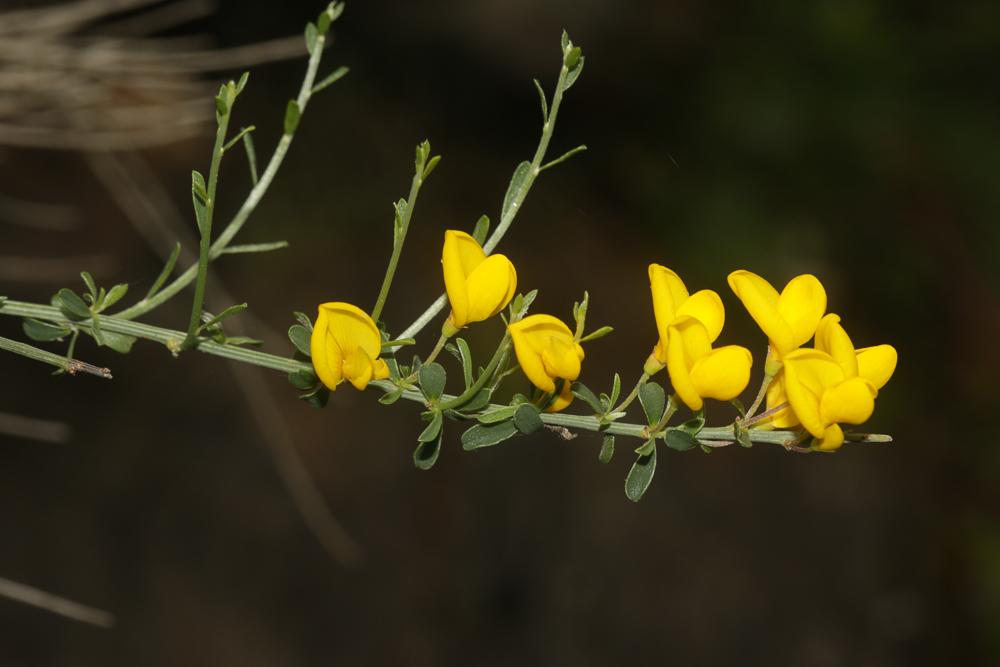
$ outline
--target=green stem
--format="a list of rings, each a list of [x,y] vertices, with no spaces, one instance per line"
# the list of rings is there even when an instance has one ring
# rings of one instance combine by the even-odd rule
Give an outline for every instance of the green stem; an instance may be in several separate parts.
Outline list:
[[[398,235],[394,239],[393,249],[377,300],[371,314],[372,319],[377,322],[383,310],[397,268],[407,233],[412,214],[423,180],[424,164],[418,163],[416,172],[413,178],[403,214]],[[400,336],[406,338],[410,336]]]
[[[234,89],[225,85],[227,108],[225,113],[219,116],[215,144],[213,149],[207,185],[207,196],[203,219],[199,221],[200,243],[195,292],[191,315],[186,337],[182,345],[182,349],[189,349],[198,343],[197,335],[201,320],[201,316],[204,300],[210,254],[212,224],[215,206],[219,171],[224,151],[233,102],[236,95],[229,92]]]
[[[303,370],[313,370],[310,363],[231,345],[221,344],[206,339],[197,347],[200,352],[287,373]],[[610,424],[602,423],[597,417],[559,413],[544,413],[539,416],[545,424],[589,431],[642,438],[648,437],[648,425],[614,422]],[[104,330],[159,342],[171,349],[179,345],[184,336],[183,332],[131,321],[112,316],[106,316],[101,319]],[[87,326],[89,321],[71,322],[56,308],[44,305],[8,300],[0,308],[0,315],[29,317],[64,325],[75,324]],[[441,409],[449,409],[470,399],[480,390],[500,362],[507,344],[505,340],[475,385],[460,396],[443,394],[440,399]],[[753,429],[748,431],[752,442],[789,446],[801,435],[793,431]],[[24,347],[34,351],[24,355],[62,367],[67,362],[65,358],[45,352],[19,342],[0,339],[0,348],[20,353]],[[697,439],[712,443],[735,440],[733,425],[718,427],[705,427],[699,433]],[[879,443],[891,442],[892,438],[886,435],[849,433],[846,440],[854,442]],[[405,389],[400,397],[423,404],[426,400],[418,389]],[[398,390],[397,386],[389,380],[375,380],[369,384],[387,392]],[[491,404],[482,408],[481,413],[493,411],[507,406]],[[98,369],[105,375],[107,369]]]
[[[519,211],[541,169],[544,158],[555,127],[555,123],[561,103],[569,70],[564,64],[560,71],[548,117],[543,125],[541,137],[527,174],[521,186],[514,196],[511,204],[495,229],[483,246],[484,251],[488,255],[496,248],[506,233]],[[413,337],[430,323],[444,308],[447,303],[447,296],[442,294],[412,323],[399,336],[404,338]]]
[[[210,260],[216,259],[234,238],[254,211],[272,183],[291,145],[294,134],[284,134],[279,141],[264,171],[238,211],[212,244],[209,253]],[[168,300],[181,291],[197,278],[199,265],[193,265],[154,295],[139,302],[115,314],[118,318],[133,319],[149,312]],[[309,61],[296,101],[299,107],[301,118],[312,95],[312,88],[324,49],[326,35],[319,35]]]
[[[650,376],[644,372],[640,377],[636,384],[630,393],[618,406],[613,408],[610,412],[623,412],[635,401],[642,387],[648,380]]]
[[[756,413],[764,399],[767,391],[773,379],[774,375],[765,374],[761,386],[753,403],[747,411],[740,423],[745,427],[752,423],[752,418]]]
[[[108,368],[100,368],[84,362],[52,353],[15,340],[0,337],[0,350],[4,350],[38,361],[52,365],[72,375],[78,372],[86,373],[107,379],[113,378]]]

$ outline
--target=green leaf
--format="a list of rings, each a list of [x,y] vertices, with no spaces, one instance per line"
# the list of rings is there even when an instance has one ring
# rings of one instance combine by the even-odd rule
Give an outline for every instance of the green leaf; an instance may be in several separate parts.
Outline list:
[[[537,407],[531,404],[521,404],[514,413],[513,422],[519,432],[527,435],[535,432],[541,429],[544,425],[539,415],[539,411]]]
[[[433,171],[441,160],[441,156],[437,155],[430,158],[425,168],[423,173],[422,178],[426,179]]]
[[[267,252],[287,248],[289,245],[287,241],[279,241],[275,242],[254,244],[247,244],[228,246],[222,249],[219,253],[220,255],[227,254],[233,254],[256,253]]]
[[[461,438],[463,450],[468,451],[495,445],[512,437],[518,433],[518,429],[511,420],[490,425],[476,424],[464,432]]]
[[[398,401],[404,392],[403,388],[398,388],[382,395],[378,400],[379,403],[385,405],[390,405]]]
[[[567,31],[564,29],[561,34],[561,49],[564,54],[568,49],[571,44],[571,42]]]
[[[566,50],[564,57],[564,65],[571,71],[575,69],[579,64],[582,57],[582,48],[574,46]]]
[[[288,379],[291,385],[297,389],[302,391],[314,389],[318,383],[318,379],[313,372],[306,370],[298,370],[288,374]]]
[[[80,275],[91,297],[91,303],[97,303],[98,291],[95,281],[89,272],[83,271]]]
[[[340,66],[335,70],[324,78],[312,88],[311,93],[314,94],[319,92],[330,86],[348,74],[350,70],[345,66]]]
[[[686,421],[678,426],[677,428],[693,436],[697,436],[697,435],[705,425],[705,419],[704,410],[700,410],[693,418]]]
[[[226,116],[229,111],[229,106],[223,94],[221,93],[215,97],[215,100],[217,116],[222,117]]]
[[[573,395],[587,403],[597,414],[603,412],[603,407],[598,397],[587,386],[580,382],[574,382],[571,386],[571,391]]]
[[[25,318],[22,323],[22,327],[24,332],[27,337],[35,341],[42,342],[47,342],[58,340],[72,332],[69,328],[53,324],[30,318]]]
[[[539,95],[543,118],[543,123],[548,121],[548,107],[546,95],[538,79],[533,79],[534,84]]]
[[[667,446],[678,451],[686,451],[698,446],[698,441],[694,436],[678,427],[670,428],[665,431],[665,441]]]
[[[198,228],[202,233],[206,218],[206,214],[208,195],[204,178],[202,174],[196,170],[192,170],[192,200]]]
[[[579,145],[560,156],[546,163],[539,168],[539,173],[540,173],[557,165],[568,160],[575,155],[587,150],[587,145]]]
[[[103,309],[109,308],[122,299],[127,293],[129,286],[127,283],[115,284],[108,292],[107,296],[103,299],[101,307]]]
[[[178,259],[181,248],[179,241],[175,245],[163,269],[156,279],[144,298],[144,300],[148,300],[157,293],[172,273]]]
[[[329,27],[331,23],[331,14],[326,10],[322,11],[317,18],[317,30],[319,34],[324,35],[328,32]]]
[[[413,456],[414,464],[418,469],[426,471],[431,469],[435,464],[439,456],[440,452],[443,435],[443,430],[439,429],[438,437],[428,442],[420,442],[414,451]]]
[[[207,330],[220,323],[231,316],[235,315],[247,310],[249,304],[245,303],[240,304],[236,304],[228,307],[218,314],[209,318],[198,328],[198,332]]]
[[[460,356],[463,372],[463,377],[466,389],[472,385],[473,381],[473,361],[470,349],[467,342],[462,338],[456,338],[456,347]]]
[[[438,438],[442,430],[443,416],[440,411],[435,410],[427,427],[419,434],[418,439],[419,442],[430,442]]]
[[[250,171],[252,185],[256,186],[258,182],[257,163],[255,148],[252,137],[250,133],[243,133],[242,140],[244,146],[248,162],[248,167]]]
[[[293,311],[293,316],[296,321],[300,324],[311,334],[313,328],[313,324],[310,318],[305,314],[299,311]]]
[[[653,478],[656,467],[656,451],[655,446],[651,453],[647,455],[638,457],[628,473],[625,482],[625,493],[629,500],[636,502],[640,500],[647,490]]]
[[[610,396],[609,395],[610,403],[612,407],[616,405],[620,396],[621,388],[621,379],[619,374],[615,373],[613,380],[613,384]]]
[[[482,414],[478,416],[478,422],[485,424],[492,424],[511,419],[520,406],[516,405],[513,405],[511,406],[507,406],[488,412]]]
[[[244,71],[240,77],[236,85],[236,95],[240,94],[245,88],[247,84],[250,75],[249,71]]]
[[[263,344],[263,341],[249,337],[241,336],[232,336],[234,337],[224,336],[222,341],[224,344],[237,346],[248,345],[257,346]]]
[[[740,399],[734,398],[729,401],[735,408],[741,418],[745,417],[746,413],[746,409],[744,405]]]
[[[600,450],[598,459],[600,463],[605,464],[610,463],[614,454],[615,444],[615,435],[606,434],[603,438],[602,445]]]
[[[489,404],[492,392],[488,389],[484,389],[479,392],[463,406],[459,409],[466,412],[474,412],[481,409]]]
[[[287,105],[284,120],[284,135],[290,135],[294,134],[298,126],[300,119],[300,109],[298,103],[294,100],[290,100]]]
[[[472,236],[481,246],[485,243],[490,227],[490,218],[486,215],[481,215],[475,224]]]
[[[317,27],[314,23],[311,22],[306,25],[304,35],[306,45],[308,53],[311,55],[315,49],[317,38],[319,33]]]
[[[566,78],[565,84],[563,88],[564,92],[571,88],[579,77],[583,70],[584,66],[585,58],[580,56],[578,61],[575,67],[571,68]]]
[[[307,331],[305,327],[297,324],[290,327],[287,334],[290,341],[297,350],[308,357],[311,357],[311,332]]]
[[[68,319],[77,320],[83,320],[91,317],[91,313],[88,307],[78,294],[67,288],[61,288],[53,298],[53,305],[58,308]]]
[[[740,420],[736,419],[734,422],[734,434],[736,442],[745,448],[751,448],[753,445],[749,431],[743,428]]]
[[[639,447],[635,449],[635,453],[641,456],[645,456],[650,454],[655,448],[656,443],[655,438],[651,438]]]
[[[664,390],[658,383],[649,381],[642,385],[639,392],[639,400],[645,413],[649,425],[655,425],[663,415],[666,403],[666,399]]]
[[[100,334],[99,344],[106,346],[117,352],[124,354],[129,353],[133,345],[137,339],[133,336],[102,330]],[[94,339],[97,340],[97,335]]]
[[[501,220],[506,220],[515,204],[515,200],[523,198],[522,193],[531,170],[531,164],[527,161],[523,161],[517,166],[512,177],[505,195],[503,205],[501,211]]]
[[[581,343],[592,341],[602,338],[613,332],[613,327],[609,326],[603,326],[580,339]]]
[[[313,391],[299,396],[300,400],[303,400],[311,406],[318,409],[325,407],[329,399],[330,391],[324,386],[321,384]]]
[[[440,397],[444,390],[446,382],[446,372],[443,366],[435,362],[431,362],[421,366],[419,372],[419,381],[421,390],[425,397],[430,401],[436,400]]]

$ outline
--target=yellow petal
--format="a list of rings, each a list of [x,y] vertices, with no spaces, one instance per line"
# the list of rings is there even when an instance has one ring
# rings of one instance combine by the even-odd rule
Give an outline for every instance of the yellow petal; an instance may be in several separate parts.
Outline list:
[[[668,333],[668,327],[676,317],[677,310],[688,298],[689,294],[683,282],[675,272],[664,266],[657,264],[650,264],[648,269],[654,312],[658,333],[662,342],[666,344]]]
[[[376,359],[374,362],[374,370],[373,379],[379,380],[388,378],[390,375],[389,369],[385,361],[381,359]]]
[[[821,437],[814,440],[813,445],[814,448],[821,451],[833,451],[839,449],[844,440],[844,433],[838,424],[833,424],[828,426]]]
[[[377,357],[381,350],[381,336],[379,330],[370,316],[359,308],[351,304],[338,302],[320,304],[320,312],[326,314],[329,332],[345,357],[353,353],[355,349],[360,348],[371,358]]]
[[[826,428],[830,423],[822,418],[820,408],[820,400],[826,390],[843,381],[843,372],[838,364],[827,354],[818,350],[800,349],[787,355],[784,362],[785,388],[789,404],[799,422],[815,437],[821,438]]]
[[[561,392],[546,409],[545,412],[552,413],[561,411],[570,405],[574,398],[571,388],[571,382],[565,381],[562,386]]]
[[[483,321],[495,315],[506,306],[516,287],[516,273],[511,262],[503,254],[496,254],[485,259],[469,274],[466,283],[468,309],[466,316],[466,323]]]
[[[740,394],[749,384],[752,356],[749,350],[741,346],[731,345],[716,349],[695,363],[690,374],[691,380],[696,391],[700,397],[726,401],[731,400]]]
[[[342,356],[339,348],[328,330],[328,316],[321,307],[312,332],[310,342],[310,352],[313,365],[317,376],[328,389],[335,390],[336,386],[342,381]]]
[[[794,336],[791,328],[781,315],[778,309],[779,296],[776,290],[763,278],[749,271],[737,270],[728,275],[728,283],[735,294],[741,300],[748,312],[768,338],[779,357],[795,349]]]
[[[508,326],[518,361],[523,371],[533,385],[546,392],[552,392],[555,388],[554,379],[546,371],[542,358],[542,351],[550,345],[551,337],[562,338],[567,341],[573,341],[573,335],[568,326],[556,318],[549,315],[539,314],[530,316]]]
[[[714,342],[718,337],[723,329],[725,318],[724,306],[720,297],[715,291],[706,289],[697,292],[689,297],[677,310],[677,317],[690,316],[699,320],[706,328],[710,342]]]
[[[667,346],[667,368],[674,391],[689,408],[696,411],[702,409],[703,401],[691,377],[691,370],[697,361],[711,353],[707,330],[701,322],[691,317],[682,317],[669,327]]]
[[[777,306],[778,312],[792,331],[792,347],[799,347],[812,338],[826,309],[827,299],[825,290],[817,278],[809,274],[803,274],[794,278],[786,285],[778,299]]]
[[[785,388],[784,373],[782,369],[774,378],[768,387],[766,394],[766,407],[768,411],[785,404],[785,408],[777,412],[763,422],[777,429],[784,429],[799,425],[799,421],[792,410],[787,406],[788,400]]]
[[[840,316],[833,313],[829,313],[821,319],[816,332],[815,348],[829,354],[842,368],[846,377],[854,377],[858,375],[858,362],[852,341],[840,323]]]
[[[547,375],[554,378],[561,378],[571,381],[576,380],[580,375],[582,357],[577,354],[578,345],[571,339],[567,341],[561,337],[550,336],[547,344],[541,351],[542,360]]]
[[[859,376],[870,381],[877,389],[881,389],[888,381],[893,374],[897,364],[897,351],[890,345],[884,344],[857,350],[858,372]]]
[[[861,424],[871,416],[874,408],[874,398],[877,392],[871,382],[859,377],[853,377],[830,388],[823,393],[820,405],[820,416],[826,424],[838,423]]]
[[[452,307],[454,323],[459,329],[468,323],[468,296],[466,282],[469,275],[486,259],[486,255],[475,239],[465,232],[447,229],[442,252],[442,266],[446,291]]]
[[[344,376],[356,389],[361,390],[365,389],[367,385],[372,378],[374,373],[374,364],[372,360],[363,349],[359,347],[349,355],[345,355],[343,366],[343,372]]]

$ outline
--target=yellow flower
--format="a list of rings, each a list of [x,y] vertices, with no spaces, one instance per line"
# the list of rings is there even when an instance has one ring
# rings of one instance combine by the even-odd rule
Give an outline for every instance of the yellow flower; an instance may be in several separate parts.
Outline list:
[[[828,355],[840,368],[845,379],[860,377],[870,383],[876,391],[881,389],[891,377],[897,364],[897,351],[890,345],[885,344],[856,350],[850,338],[840,323],[840,315],[829,313],[821,319],[816,331],[815,349]],[[777,375],[767,391],[767,408],[771,410],[789,402],[786,387],[785,373],[782,371]],[[766,420],[767,425],[774,428],[791,428],[801,423],[792,408],[787,408],[778,412]]]
[[[773,358],[779,361],[787,354],[804,344],[813,336],[826,308],[826,293],[818,279],[808,274],[800,275],[792,279],[779,294],[772,285],[760,276],[745,270],[738,270],[728,276],[729,285],[752,317],[768,337]]]
[[[311,338],[311,357],[317,376],[332,391],[345,379],[362,391],[372,379],[384,379],[390,375],[386,362],[378,358],[381,350],[381,334],[369,315],[354,305],[340,302],[321,303]]]
[[[739,346],[728,346],[713,350],[711,344],[718,338],[724,325],[725,315],[721,299],[715,291],[704,289],[690,296],[683,282],[675,272],[661,265],[651,264],[648,269],[655,317],[659,339],[644,368],[647,374],[653,374],[666,365],[675,392],[687,406],[696,411],[702,409],[704,397],[727,401],[734,398],[745,389],[749,381],[752,356],[747,349]]]
[[[544,392],[555,392],[557,379],[564,380],[560,394],[547,410],[553,412],[564,409],[573,399],[569,385],[579,377],[584,352],[567,325],[551,315],[538,314],[529,316],[508,326],[518,361],[524,373],[533,385]]]
[[[441,257],[446,291],[453,311],[445,325],[455,331],[471,323],[485,320],[499,313],[510,301],[515,293],[517,278],[513,264],[503,254],[495,254],[487,257],[478,242],[467,233],[455,230],[447,230]]]

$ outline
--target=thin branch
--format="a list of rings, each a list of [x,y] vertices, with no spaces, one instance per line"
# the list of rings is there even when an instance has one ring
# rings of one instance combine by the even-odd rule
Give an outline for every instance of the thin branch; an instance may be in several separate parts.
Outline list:
[[[103,628],[112,628],[115,624],[115,618],[111,613],[81,604],[39,589],[0,577],[0,596],[25,604],[36,607],[67,618]]]

